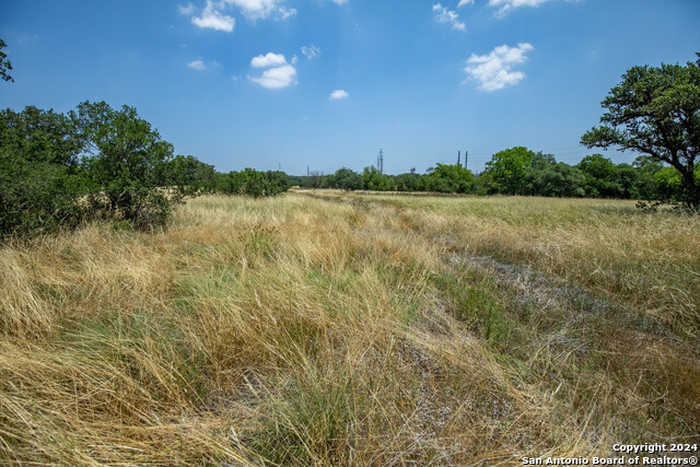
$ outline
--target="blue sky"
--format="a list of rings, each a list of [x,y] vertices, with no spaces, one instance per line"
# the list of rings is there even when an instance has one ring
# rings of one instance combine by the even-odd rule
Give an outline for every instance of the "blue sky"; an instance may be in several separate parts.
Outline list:
[[[104,100],[115,106],[132,105],[174,145],[177,154],[192,154],[223,171],[252,167],[263,170],[281,168],[289,173],[304,174],[307,166],[328,173],[344,166],[359,170],[375,162],[378,149],[384,149],[386,172],[399,173],[414,167],[421,173],[436,162],[454,163],[458,149],[470,151],[469,168],[479,171],[494,152],[517,144],[555,154],[559,160],[574,163],[590,151],[578,145],[581,134],[599,121],[601,100],[626,69],[636,64],[685,63],[700,49],[700,0],[606,0],[305,0],[57,1],[1,0],[0,5],[0,37],[5,40],[16,83],[0,85],[0,107],[21,110],[26,104],[65,112],[84,100]],[[631,162],[636,154],[607,152],[617,162]]]

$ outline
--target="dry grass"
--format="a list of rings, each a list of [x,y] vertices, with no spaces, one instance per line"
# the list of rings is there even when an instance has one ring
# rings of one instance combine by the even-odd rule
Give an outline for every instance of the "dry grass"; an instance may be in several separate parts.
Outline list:
[[[667,213],[640,215],[621,202],[492,198],[480,199],[382,196],[323,192],[324,201],[297,192],[272,200],[214,197],[194,199],[178,211],[174,226],[162,235],[116,231],[105,224],[93,224],[79,231],[0,249],[0,464],[292,464],[299,465],[512,464],[521,456],[611,455],[612,443],[697,439],[700,428],[700,372],[697,347],[700,256],[700,220]],[[558,290],[572,291],[585,299],[565,300]]]

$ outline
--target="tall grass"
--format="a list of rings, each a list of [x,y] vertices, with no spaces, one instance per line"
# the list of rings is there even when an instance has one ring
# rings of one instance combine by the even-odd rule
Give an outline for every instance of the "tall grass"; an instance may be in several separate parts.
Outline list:
[[[614,441],[647,442],[665,438],[686,439],[699,433],[697,349],[693,340],[692,306],[697,311],[698,221],[664,213],[636,218],[624,203],[593,204],[579,200],[536,206],[524,199],[365,198],[334,202],[293,193],[271,200],[217,197],[198,198],[181,207],[170,230],[157,234],[117,231],[105,224],[93,224],[77,232],[41,238],[28,245],[6,245],[0,254],[0,463],[117,464],[239,464],[354,465],[510,463],[525,455],[598,455],[609,452]],[[541,308],[524,299],[517,277],[469,261],[474,255],[489,255],[503,262],[525,264],[587,290],[621,307],[577,307],[559,299]],[[620,279],[622,286],[589,277],[594,271]],[[673,292],[673,298],[655,298],[648,284]],[[658,279],[651,271],[663,264]]]

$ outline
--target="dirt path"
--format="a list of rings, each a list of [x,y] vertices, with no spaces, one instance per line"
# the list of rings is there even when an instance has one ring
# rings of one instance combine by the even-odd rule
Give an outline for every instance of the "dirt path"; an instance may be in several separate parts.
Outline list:
[[[540,310],[556,307],[591,313],[607,312],[611,310],[626,311],[622,305],[597,297],[583,287],[571,284],[560,278],[552,277],[536,271],[526,265],[505,263],[489,256],[473,256],[460,245],[455,238],[444,235],[433,235],[430,240],[445,246],[450,252],[443,259],[451,266],[471,267],[489,272],[498,282],[510,287],[517,292],[520,304],[524,306],[534,306]],[[369,209],[372,204],[381,205],[395,210],[398,215],[406,209],[385,200],[368,200],[360,197],[324,195],[301,190],[294,193],[325,201],[349,204],[358,209]]]

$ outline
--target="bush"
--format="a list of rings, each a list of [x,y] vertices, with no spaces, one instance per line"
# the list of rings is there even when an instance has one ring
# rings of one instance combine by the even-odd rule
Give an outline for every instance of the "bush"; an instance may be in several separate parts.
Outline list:
[[[52,231],[62,227],[73,228],[85,219],[99,216],[130,222],[135,229],[145,230],[166,225],[174,203],[182,200],[183,190],[179,185],[172,186],[172,174],[168,170],[168,163],[172,158],[172,146],[163,140],[147,121],[139,118],[135,109],[126,106],[117,112],[105,103],[84,102],[68,115],[27,107],[20,114],[8,109],[0,112],[0,208],[0,236],[26,236]]]
[[[469,170],[458,165],[438,164],[430,173],[427,177],[426,184],[426,188],[431,191],[446,193],[472,193],[474,189],[474,185],[475,181],[474,176]]]
[[[168,162],[167,171],[167,177],[172,185],[177,187],[180,192],[189,196],[194,196],[203,192],[211,192],[215,190],[216,184],[217,174],[213,166],[200,161],[192,155],[185,156],[179,155]]]
[[[184,193],[181,186],[170,186],[173,182],[168,165],[173,156],[172,144],[161,140],[157,130],[152,129],[150,123],[138,117],[134,107],[124,106],[118,112],[104,102],[96,103],[83,102],[79,105],[77,111],[69,113],[88,156],[83,161],[95,191],[90,198],[94,209],[106,209],[110,217],[124,219],[133,223],[135,228],[142,230],[165,226],[172,211],[172,204],[182,201]]]
[[[8,109],[0,112],[0,210],[0,237],[11,236],[24,236],[52,231],[62,226],[76,226],[89,213],[85,202],[80,202],[88,192],[88,183],[86,175],[79,163],[80,142],[69,119],[60,114],[27,106],[20,114]]]
[[[244,195],[256,197],[260,197],[275,196],[284,192],[288,189],[287,175],[283,172],[279,171],[273,171],[263,172],[248,168],[240,172],[233,171],[227,174],[216,174],[215,191],[222,193],[234,195]]]

